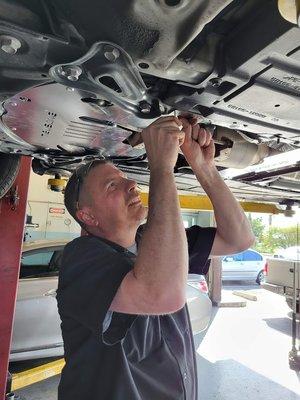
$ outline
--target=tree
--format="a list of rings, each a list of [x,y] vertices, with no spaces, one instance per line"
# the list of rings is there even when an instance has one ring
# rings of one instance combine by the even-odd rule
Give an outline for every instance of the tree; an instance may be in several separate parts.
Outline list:
[[[300,227],[296,225],[287,227],[266,227],[263,222],[261,218],[254,218],[256,219],[249,218],[256,241],[253,247],[257,251],[265,253],[274,253],[275,249],[285,248],[293,246],[300,245]]]
[[[277,249],[290,247],[298,245],[297,230],[297,225],[293,226],[281,228],[279,227],[270,227],[270,228],[267,232],[267,236],[264,236],[264,240],[267,248],[273,249],[272,250],[272,252]]]
[[[256,244],[261,242],[265,230],[265,226],[263,223],[262,218],[256,218],[254,219],[249,219],[252,227],[252,230],[256,239]]]

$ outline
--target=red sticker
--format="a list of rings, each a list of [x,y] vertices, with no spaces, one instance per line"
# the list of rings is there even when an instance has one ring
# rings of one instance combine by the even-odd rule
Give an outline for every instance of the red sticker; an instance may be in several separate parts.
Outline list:
[[[49,209],[49,213],[62,214],[66,213],[65,212],[65,209],[63,208],[56,208],[52,207],[50,208]]]

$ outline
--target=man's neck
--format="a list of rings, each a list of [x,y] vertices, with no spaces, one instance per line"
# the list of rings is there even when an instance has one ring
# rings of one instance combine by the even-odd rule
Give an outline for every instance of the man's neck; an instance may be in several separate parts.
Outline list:
[[[115,234],[116,233],[108,234],[104,235],[106,236],[101,236],[104,237],[106,239],[118,244],[119,245],[125,248],[127,248],[131,246],[135,243],[135,238],[137,230],[138,229],[136,229],[131,231],[127,230],[123,235],[123,233],[119,231]]]
[[[96,236],[101,237],[105,239],[115,243],[125,248],[131,247],[135,242],[135,239],[138,227],[128,228],[127,226],[127,228],[123,230],[117,229],[113,232],[109,231],[105,231],[98,229],[89,229],[89,233]]]

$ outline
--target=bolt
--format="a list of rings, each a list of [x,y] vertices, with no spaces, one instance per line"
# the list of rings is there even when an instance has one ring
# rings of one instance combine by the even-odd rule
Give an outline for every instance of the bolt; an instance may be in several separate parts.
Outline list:
[[[58,71],[61,75],[66,77],[68,80],[73,81],[77,81],[82,73],[82,69],[78,66],[74,65],[75,66],[60,66]]]
[[[74,92],[76,90],[72,87],[66,87],[66,91],[70,92]]]
[[[209,80],[210,84],[214,87],[219,87],[221,85],[222,81],[222,79],[218,78],[213,78]]]
[[[0,48],[6,53],[12,55],[16,54],[18,50],[21,46],[21,42],[16,38],[11,36],[5,35],[0,35]]]
[[[120,55],[120,53],[118,49],[114,48],[110,48],[109,50],[105,51],[104,55],[106,59],[112,62],[115,62],[116,60]]]
[[[19,106],[18,105],[18,103],[16,102],[10,102],[10,106],[15,107]]]
[[[151,105],[145,101],[141,101],[139,105],[139,108],[141,112],[145,114],[149,114],[151,111]]]

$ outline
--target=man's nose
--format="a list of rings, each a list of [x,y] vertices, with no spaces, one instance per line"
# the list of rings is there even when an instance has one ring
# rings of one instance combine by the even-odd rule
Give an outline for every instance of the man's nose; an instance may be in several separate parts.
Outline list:
[[[136,181],[129,179],[127,179],[127,183],[128,191],[131,191],[136,189],[137,188],[137,184]]]

